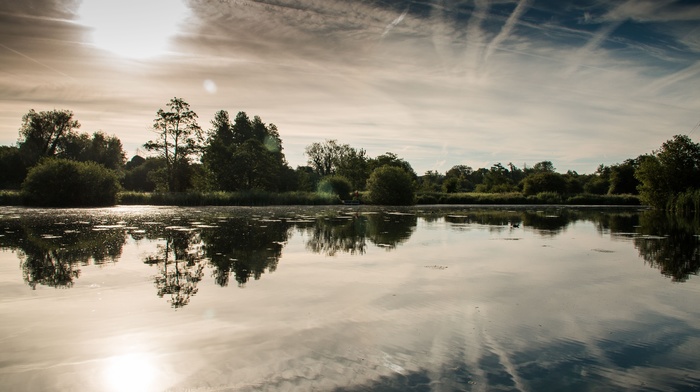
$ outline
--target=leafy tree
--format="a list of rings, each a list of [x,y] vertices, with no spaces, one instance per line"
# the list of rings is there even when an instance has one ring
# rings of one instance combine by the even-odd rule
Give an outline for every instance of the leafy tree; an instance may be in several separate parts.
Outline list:
[[[584,193],[583,176],[580,175],[575,171],[568,170],[563,176],[566,182],[566,189],[567,189],[566,193],[571,195],[572,194]]]
[[[0,146],[0,189],[19,188],[26,175],[27,170],[22,158],[19,148],[12,146]]]
[[[187,183],[183,179],[183,173],[189,164],[190,158],[201,151],[203,139],[201,129],[197,123],[197,114],[190,109],[190,105],[182,99],[177,97],[170,100],[168,104],[169,112],[159,108],[153,124],[153,130],[157,133],[157,138],[148,142],[143,146],[150,151],[156,151],[165,161],[165,171],[168,191],[185,191]]]
[[[116,201],[116,194],[120,187],[116,173],[95,162],[80,162],[63,159],[54,158],[43,160],[30,170],[22,186],[22,196],[25,203],[35,206],[62,207],[73,206],[101,206],[114,205]]]
[[[700,188],[700,144],[693,142],[687,135],[677,135],[663,143],[660,149],[651,155],[641,157],[635,176],[640,182],[639,193],[642,201],[656,208],[663,208],[679,194],[688,190]]]
[[[532,167],[532,171],[537,172],[555,172],[555,168],[552,163],[551,161],[542,161],[537,163]]]
[[[311,192],[316,191],[316,185],[320,179],[319,175],[309,166],[298,166],[294,172],[295,174],[297,186],[296,189],[300,191]]]
[[[66,136],[62,143],[62,151],[57,154],[58,157],[80,161],[91,161],[96,162],[112,170],[120,171],[124,169],[125,153],[120,139],[115,136],[108,136],[102,131],[94,132],[91,138],[87,133],[72,133]]]
[[[640,183],[635,176],[637,165],[637,159],[629,159],[620,164],[611,166],[610,177],[610,187],[608,193],[611,194],[637,194],[638,192],[637,188],[640,184]]]
[[[365,189],[366,183],[370,173],[369,170],[369,160],[364,149],[357,149],[353,148],[348,145],[344,145],[337,163],[337,174],[346,178],[350,181],[352,188],[356,190],[360,190]]]
[[[424,175],[419,178],[419,190],[422,192],[436,192],[440,191],[445,176],[436,171],[430,170],[424,173]]]
[[[510,192],[515,190],[513,182],[510,178],[510,174],[507,168],[505,168],[501,163],[497,163],[491,167],[489,171],[484,174],[483,181],[476,189],[479,192],[486,192],[497,193]]]
[[[165,162],[163,158],[159,157],[153,157],[145,158],[135,155],[126,165],[126,171],[123,180],[123,187],[127,190],[145,192],[152,192],[158,190],[167,190],[167,181],[164,181],[165,167]]]
[[[249,139],[236,149],[232,157],[232,166],[236,169],[232,174],[234,182],[237,184],[237,189],[242,190],[258,189],[269,190],[275,190],[277,177],[275,162],[262,143],[254,139]]]
[[[395,153],[388,152],[375,158],[369,161],[369,166],[372,171],[383,166],[388,166],[397,167],[402,169],[411,176],[412,180],[417,180],[417,174],[408,162],[403,159],[399,158]]]
[[[529,175],[523,181],[523,193],[526,195],[535,195],[542,192],[553,192],[562,195],[566,193],[567,187],[567,182],[563,175],[550,171],[540,171]]]
[[[470,179],[475,171],[471,167],[464,165],[456,165],[446,172],[442,187],[443,191],[448,193],[463,192],[467,192],[474,189],[474,184]]]
[[[350,194],[352,190],[352,185],[348,179],[342,176],[338,175],[333,175],[322,178],[319,184],[318,191],[324,193],[332,193],[338,195],[339,199],[346,200],[350,199]]]
[[[368,179],[367,186],[370,201],[375,204],[392,205],[410,205],[415,203],[415,197],[413,177],[402,168],[394,166],[383,166],[374,170]]]
[[[255,189],[260,189],[273,191],[288,188],[293,185],[282,176],[289,175],[290,170],[282,151],[282,142],[275,124],[266,125],[257,115],[252,121],[245,112],[239,112],[232,124],[227,111],[221,110],[215,114],[209,134],[208,143],[204,150],[202,160],[204,167],[211,175],[217,188],[228,191]]]
[[[322,143],[316,142],[306,147],[305,152],[308,158],[308,163],[315,171],[319,176],[323,177],[334,174],[337,168],[337,164],[339,160],[342,148],[338,143],[337,140],[327,140]]]
[[[73,119],[73,112],[68,110],[57,110],[37,112],[32,108],[28,113],[23,116],[20,131],[19,147],[27,166],[34,166],[42,157],[51,157],[55,155],[59,152],[66,137],[74,134],[74,130],[80,127],[79,121]]]

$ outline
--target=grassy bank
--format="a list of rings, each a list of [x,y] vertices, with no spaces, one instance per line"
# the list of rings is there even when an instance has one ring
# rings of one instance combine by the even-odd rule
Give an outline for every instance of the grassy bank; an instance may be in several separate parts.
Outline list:
[[[526,196],[519,192],[503,193],[475,193],[421,193],[417,195],[417,204],[448,204],[502,205],[523,205],[546,204],[571,205],[640,205],[640,199],[635,195],[604,195],[582,194],[567,197],[563,197],[559,194],[548,192],[544,192],[536,195]]]
[[[214,192],[154,193],[132,192],[119,192],[116,203],[124,205],[165,205],[188,206],[258,206],[281,205],[331,205],[340,204],[338,197],[333,195],[308,192],[298,192],[276,193],[259,191],[237,192]],[[525,196],[517,191],[512,193],[418,193],[417,198],[417,204],[443,204],[448,205],[463,204],[486,205],[523,205],[546,204],[571,205],[640,205],[640,199],[634,195],[601,195],[581,194],[565,198],[555,193],[543,193],[532,196]],[[0,194],[0,205],[9,206],[17,206],[22,205],[20,191],[2,190]],[[677,204],[695,205],[698,199],[697,195],[682,203]],[[365,194],[361,199],[366,200]]]
[[[260,191],[248,191],[244,192],[212,192],[154,193],[132,192],[119,192],[118,197],[118,204],[127,205],[166,205],[189,206],[258,206],[281,205],[328,205],[339,204],[340,200],[335,195],[306,192],[296,192],[276,193]]]

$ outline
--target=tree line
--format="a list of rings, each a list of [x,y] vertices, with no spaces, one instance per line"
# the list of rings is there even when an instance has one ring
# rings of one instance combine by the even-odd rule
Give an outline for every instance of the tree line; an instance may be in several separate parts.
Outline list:
[[[13,146],[0,146],[0,187],[4,189],[21,189],[26,202],[37,205],[92,205],[113,204],[118,190],[145,192],[210,192],[214,191],[321,192],[336,193],[341,200],[355,198],[362,195],[379,204],[412,204],[416,193],[503,193],[516,192],[526,196],[549,194],[565,196],[582,194],[605,195],[638,195],[641,201],[654,207],[700,211],[700,145],[684,135],[678,135],[667,141],[658,150],[608,166],[601,164],[593,174],[580,174],[574,171],[559,173],[551,161],[538,162],[531,167],[497,163],[488,168],[474,169],[465,165],[456,165],[443,173],[431,170],[419,176],[408,162],[390,152],[371,158],[365,150],[330,139],[310,144],[305,149],[308,164],[292,169],[285,158],[281,136],[277,127],[241,111],[232,120],[226,110],[218,110],[206,131],[198,124],[198,116],[182,98],[172,98],[164,108],[157,110],[152,126],[154,137],[142,145],[151,154],[146,157],[137,155],[128,160],[118,137],[98,131],[91,134],[78,132],[80,124],[69,110],[30,111],[22,117],[18,142]],[[98,193],[103,189],[110,190],[107,197],[91,193],[90,189]]]

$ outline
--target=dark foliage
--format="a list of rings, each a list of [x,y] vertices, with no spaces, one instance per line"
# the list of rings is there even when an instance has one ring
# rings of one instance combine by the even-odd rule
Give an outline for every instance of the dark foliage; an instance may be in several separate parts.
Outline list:
[[[33,206],[58,207],[108,206],[116,204],[116,196],[119,189],[119,182],[115,172],[93,162],[80,162],[61,159],[45,159],[30,170],[22,186],[22,197],[25,204]]]

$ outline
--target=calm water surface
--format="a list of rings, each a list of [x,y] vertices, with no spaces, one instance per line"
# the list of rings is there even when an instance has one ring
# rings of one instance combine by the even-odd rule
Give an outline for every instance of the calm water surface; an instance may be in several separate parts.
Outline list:
[[[700,390],[700,233],[697,222],[672,219],[649,211],[539,208],[449,208],[377,209],[364,207],[208,208],[122,207],[88,210],[0,209],[0,389],[4,391],[385,391]]]

